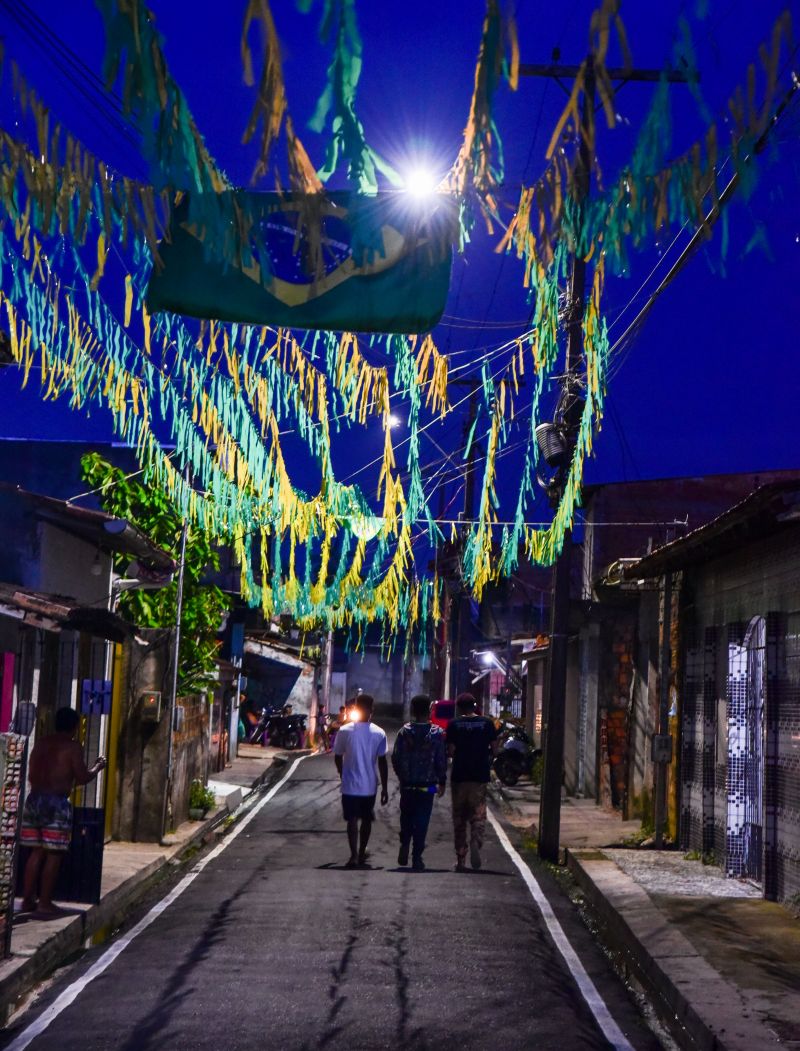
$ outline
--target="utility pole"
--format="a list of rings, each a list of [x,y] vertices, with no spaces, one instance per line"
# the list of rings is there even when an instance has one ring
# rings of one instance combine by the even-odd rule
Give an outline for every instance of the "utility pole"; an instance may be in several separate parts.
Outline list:
[[[554,863],[559,862],[560,812],[563,771],[572,541],[571,530],[566,530],[563,545],[553,571],[550,647],[544,700],[543,721],[544,770],[541,789],[538,850],[540,857]],[[571,259],[564,389],[566,400],[564,419],[571,453],[574,446],[579,402],[576,370],[582,358],[586,263],[578,253]],[[577,202],[582,207],[590,193],[594,158],[591,154],[595,116],[595,88],[594,56],[590,52],[585,67],[578,154],[574,180]],[[687,75],[676,71],[607,69],[611,80],[657,82],[664,76],[670,81],[687,82]],[[544,76],[560,80],[577,76],[581,67],[553,63],[549,65],[521,65],[521,76]],[[557,488],[562,494],[568,465],[560,467]]]
[[[322,658],[322,668],[321,699],[327,715],[331,716],[330,707],[332,674],[334,651],[334,635],[333,631],[330,627],[326,633],[323,645]]]
[[[174,721],[177,699],[181,625],[188,526],[188,500],[183,519],[180,544],[176,604],[176,615],[172,653],[172,682],[167,714],[167,778],[162,825],[162,836],[166,833],[172,818],[172,790],[174,767]],[[187,463],[184,476],[187,487],[189,483],[189,468]]]
[[[559,861],[560,812],[563,771],[572,543],[570,529],[564,535],[562,549],[554,566],[550,642],[543,717],[544,762],[540,801],[538,852],[543,859],[553,862]],[[570,395],[573,384],[573,371],[582,357],[583,333],[582,328],[586,278],[586,263],[578,253],[572,257],[570,280],[565,369],[565,385]],[[589,193],[593,160],[587,131],[594,122],[595,82],[592,56],[590,54],[585,77],[578,161],[575,174],[575,185],[579,203],[583,204]],[[570,447],[574,436],[574,414],[568,408],[565,419],[570,433]],[[562,493],[567,466],[560,469],[559,489]]]

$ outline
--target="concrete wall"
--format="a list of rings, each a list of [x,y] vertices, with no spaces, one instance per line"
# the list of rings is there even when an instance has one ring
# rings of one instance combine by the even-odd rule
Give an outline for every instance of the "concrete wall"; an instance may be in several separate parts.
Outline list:
[[[737,651],[752,620],[764,617],[767,637],[759,658],[766,676],[761,783],[762,801],[762,883],[765,897],[781,900],[800,898],[800,745],[800,527],[787,525],[773,535],[751,540],[726,556],[712,557],[686,571],[682,625],[685,676],[681,685],[682,735],[682,843],[697,849],[713,849],[718,861],[734,874],[742,861],[745,824],[742,818],[742,800],[754,794],[740,752],[731,750],[730,738],[741,741],[747,724],[755,652],[747,653],[744,676]]]
[[[652,763],[650,741],[657,728],[658,707],[659,609],[658,592],[644,591],[640,594],[634,658],[634,676],[631,697],[629,736],[630,747],[628,768],[627,817],[641,818],[646,827],[651,827],[653,818],[654,768]]]
[[[590,622],[581,628],[578,643],[578,657],[580,672],[578,691],[579,712],[577,729],[578,737],[578,747],[575,794],[597,798],[597,736],[599,693],[599,659],[600,629],[597,623]]]
[[[291,704],[296,714],[310,714],[312,710],[316,667],[265,641],[247,639],[244,648],[244,666],[248,681],[247,696],[257,706],[271,704],[280,705]]]
[[[150,629],[138,631],[138,637],[147,640],[147,647],[130,640],[124,644],[122,674],[124,682],[118,744],[118,766],[116,778],[116,804],[112,825],[113,838],[133,841],[156,842],[161,839],[167,783],[169,730],[168,705],[171,682],[170,656],[171,633]],[[177,706],[182,709],[182,726],[173,736],[173,785],[170,803],[170,827],[175,827],[188,818],[188,797],[192,780],[197,778],[205,783],[208,777],[209,753],[209,703],[204,694],[198,697],[178,698]],[[158,689],[162,695],[161,718],[156,724],[142,719],[142,693]]]
[[[376,712],[400,717],[403,713],[404,693],[407,701],[414,694],[426,692],[422,664],[418,656],[412,656],[407,663],[401,653],[397,653],[387,662],[381,661],[379,652],[370,650],[366,654],[353,656],[347,666],[347,686],[349,696],[354,696],[358,689],[375,697]]]
[[[76,537],[46,522],[40,522],[39,527],[39,546],[38,587],[42,592],[73,597],[79,604],[108,609],[111,587],[112,560],[110,555],[97,549],[94,545]]]
[[[139,636],[148,640],[148,647],[143,647],[131,640],[125,643],[122,673],[126,684],[122,693],[122,708],[119,733],[116,802],[112,830],[113,838],[134,841],[158,842],[161,838],[165,795],[169,725],[166,710],[170,687],[169,666],[169,634],[154,630],[141,630]],[[160,721],[153,723],[142,721],[141,693],[158,689],[162,695],[162,712]]]
[[[193,780],[198,779],[205,784],[209,777],[210,704],[205,694],[178,699],[178,706],[182,712],[182,728],[173,735],[173,785],[171,795],[172,829],[188,819],[190,789]]]
[[[578,764],[580,693],[580,681],[579,648],[577,639],[570,639],[568,646],[568,658],[566,686],[565,732],[564,753],[564,784],[568,793],[573,795],[579,792],[577,780]]]

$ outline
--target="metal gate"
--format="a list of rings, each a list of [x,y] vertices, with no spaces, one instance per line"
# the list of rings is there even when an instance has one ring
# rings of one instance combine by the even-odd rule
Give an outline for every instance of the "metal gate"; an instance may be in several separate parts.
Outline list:
[[[761,881],[763,846],[764,713],[766,625],[764,617],[755,617],[749,624],[743,638],[738,625],[729,625],[728,668],[727,844],[726,868],[729,875]]]

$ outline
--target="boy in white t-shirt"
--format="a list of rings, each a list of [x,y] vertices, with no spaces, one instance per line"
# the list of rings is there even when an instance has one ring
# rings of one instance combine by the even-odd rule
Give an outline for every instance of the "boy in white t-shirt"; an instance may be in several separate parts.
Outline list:
[[[371,722],[374,700],[370,695],[362,694],[356,700],[357,720],[344,725],[337,733],[334,745],[334,759],[341,781],[343,815],[346,822],[350,853],[346,868],[353,868],[366,864],[367,848],[372,826],[379,773],[381,785],[381,806],[388,803],[388,780],[387,741],[385,732]]]

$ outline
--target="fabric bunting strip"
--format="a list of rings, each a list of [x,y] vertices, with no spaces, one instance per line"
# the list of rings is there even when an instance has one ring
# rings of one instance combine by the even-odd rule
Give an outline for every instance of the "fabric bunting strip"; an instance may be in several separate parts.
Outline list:
[[[118,435],[136,448],[141,463],[191,517],[214,535],[228,539],[243,554],[243,592],[272,604],[277,590],[281,602],[297,608],[300,593],[292,567],[296,564],[298,544],[306,544],[322,532],[330,537],[353,512],[363,517],[370,509],[357,492],[332,482],[328,500],[303,501],[293,492],[280,451],[274,415],[270,426],[273,442],[262,481],[270,486],[257,498],[250,479],[232,469],[231,445],[222,432],[214,457],[208,452],[208,440],[196,442],[173,383],[145,360],[138,363],[150,377],[143,383],[129,371],[139,353],[130,345],[120,347],[121,357],[109,363],[93,330],[99,329],[105,346],[113,346],[117,338],[108,327],[111,321],[83,273],[87,290],[93,301],[88,310],[93,326],[82,322],[75,303],[54,278],[37,241],[38,279],[29,272],[6,238],[3,247],[4,263],[15,268],[17,301],[3,295],[13,356],[23,368],[23,383],[28,380],[34,357],[41,360],[41,382],[45,398],[68,394],[76,410],[94,402],[110,409]],[[346,625],[363,617],[366,623],[387,616],[395,622],[402,604],[408,545],[407,529],[386,572],[359,581],[357,607],[350,591],[339,582],[338,610],[335,614],[328,588],[320,605],[307,605],[303,617],[318,621],[332,617],[331,624]],[[290,578],[262,594],[252,575],[252,524],[261,520],[265,534],[289,534],[295,556],[289,560]],[[158,442],[153,427],[153,415],[172,425],[178,461],[196,463],[199,475],[208,479],[205,493],[187,487]],[[342,579],[352,580],[363,560],[363,545]],[[148,389],[157,380],[160,390],[155,406],[149,399]]]
[[[483,32],[475,74],[473,93],[462,146],[450,170],[439,187],[440,191],[454,193],[462,202],[462,238],[467,237],[472,221],[472,205],[477,201],[486,217],[488,230],[492,233],[492,219],[498,219],[496,191],[503,178],[503,164],[500,138],[492,116],[492,103],[504,63],[505,53],[503,27],[498,0],[488,0]],[[510,46],[509,82],[513,90],[517,87],[519,58],[514,17],[509,16],[505,27]],[[498,161],[493,160],[495,143],[498,151]]]
[[[378,189],[377,171],[393,184],[399,185],[401,180],[392,167],[367,145],[364,129],[356,113],[356,94],[362,66],[362,43],[357,24],[354,0],[323,0],[323,13],[320,25],[320,37],[325,42],[332,40],[333,52],[328,72],[328,82],[319,100],[316,111],[309,123],[310,129],[321,133],[330,124],[330,137],[325,160],[317,175],[325,184],[338,169],[340,160],[344,162],[349,185],[362,194],[376,193]],[[310,2],[300,3],[302,9],[310,9]]]
[[[45,105],[15,69],[14,91],[35,148],[0,129],[0,200],[8,220],[0,231],[0,313],[23,387],[37,374],[43,399],[65,398],[76,411],[108,411],[117,437],[135,449],[138,462],[190,520],[233,549],[241,568],[241,595],[269,615],[289,611],[301,627],[347,628],[356,642],[378,621],[388,650],[403,630],[424,646],[428,624],[448,614],[441,574],[425,575],[416,541],[432,546],[444,540],[431,511],[420,453],[422,428],[450,413],[447,360],[429,336],[306,331],[213,320],[198,325],[166,311],[149,314],[144,295],[183,192],[190,191],[189,217],[225,262],[252,263],[252,217],[211,156],[166,63],[152,17],[138,0],[97,0],[106,28],[105,80],[121,86],[124,104],[142,135],[151,178],[149,186],[118,175],[52,120]],[[464,523],[461,540],[462,575],[475,599],[524,557],[546,565],[556,560],[580,502],[585,465],[602,422],[610,353],[602,302],[604,279],[630,267],[629,254],[668,226],[689,221],[698,229],[720,208],[720,158],[727,151],[746,189],[752,185],[752,158],[773,117],[792,26],[788,14],[779,19],[761,55],[761,88],[754,68],[731,101],[730,144],[723,150],[721,131],[712,123],[690,151],[671,159],[671,121],[666,81],[659,85],[630,162],[587,201],[577,193],[576,174],[581,139],[595,152],[594,116],[583,126],[581,97],[592,76],[606,120],[614,121],[613,93],[606,62],[612,33],[629,60],[618,0],[602,0],[590,26],[591,63],[582,65],[552,139],[548,166],[538,183],[524,188],[499,250],[516,253],[531,303],[531,328],[513,344],[501,370],[476,372],[482,404],[468,443],[479,443],[484,462],[476,522]],[[315,115],[315,128],[328,131],[328,152],[318,175],[293,128],[281,66],[278,36],[268,0],[246,0],[241,42],[245,80],[256,89],[244,139],[258,138],[257,180],[266,176],[277,139],[286,137],[289,188],[306,195],[297,219],[296,246],[304,242],[312,275],[321,273],[322,249],[323,182],[344,166],[351,186],[368,195],[391,173],[369,147],[355,107],[363,53],[352,0],[322,0],[322,29],[333,50],[326,88]],[[503,157],[492,110],[502,75],[515,87],[519,54],[513,22],[502,22],[499,0],[488,0],[463,142],[443,187],[457,196],[460,211],[445,240],[464,245],[476,206],[490,221],[497,216]],[[590,292],[582,315],[581,410],[577,439],[561,498],[548,528],[533,528],[525,522],[535,501],[538,454],[535,433],[546,393],[558,384],[564,334],[558,307],[574,255],[585,259]],[[369,426],[384,431],[374,495],[336,476],[333,444],[344,431],[361,436]],[[508,448],[509,423],[523,412],[528,416],[513,521],[498,529],[498,460]],[[296,484],[289,452],[299,446],[316,474],[311,494]],[[407,418],[406,449],[392,443],[392,412],[401,409]],[[257,27],[264,36],[259,79],[250,38]],[[374,249],[367,223],[359,233],[365,253]],[[112,286],[121,305],[116,315],[105,295]]]

